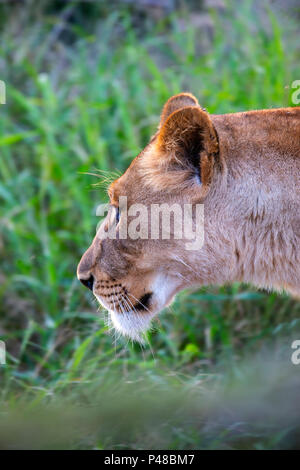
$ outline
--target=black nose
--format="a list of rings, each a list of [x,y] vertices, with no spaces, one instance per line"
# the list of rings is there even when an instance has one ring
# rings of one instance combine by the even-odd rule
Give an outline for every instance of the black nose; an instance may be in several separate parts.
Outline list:
[[[81,283],[92,291],[93,289],[93,287],[94,279],[92,275],[89,275],[91,276],[87,279],[79,278],[81,279],[79,279]]]

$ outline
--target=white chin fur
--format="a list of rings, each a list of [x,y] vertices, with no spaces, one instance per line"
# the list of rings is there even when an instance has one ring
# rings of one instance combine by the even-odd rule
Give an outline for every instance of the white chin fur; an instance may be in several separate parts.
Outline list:
[[[155,314],[161,310],[171,299],[171,294],[177,284],[172,280],[168,279],[165,275],[158,274],[154,280],[153,284],[148,289],[153,292],[153,299],[154,303],[151,307],[152,312],[138,312],[132,311],[119,313],[108,309],[107,307],[100,297],[96,296],[100,304],[109,311],[112,323],[115,329],[122,334],[136,341],[143,342],[142,334],[150,328],[151,321]]]
[[[109,309],[102,300],[99,296],[95,295],[99,303],[109,312],[111,321],[116,331],[127,337],[131,339],[139,342],[143,342],[142,334],[147,331],[150,327],[151,320],[155,314],[148,312],[139,313],[132,311],[119,313]]]
[[[150,326],[151,320],[153,316],[148,313],[138,314],[133,311],[128,312],[124,313],[117,313],[113,311],[109,311],[111,319],[114,326],[117,331],[133,340],[141,342],[143,341],[142,334],[148,330]]]

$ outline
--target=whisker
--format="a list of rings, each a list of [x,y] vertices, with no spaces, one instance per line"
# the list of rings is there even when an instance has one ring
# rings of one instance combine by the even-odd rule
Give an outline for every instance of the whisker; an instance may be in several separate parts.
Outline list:
[[[156,361],[154,354],[154,352],[152,348],[151,344],[147,336],[145,334],[144,337],[145,337],[150,350],[152,356],[154,361]],[[136,309],[129,298],[127,294],[126,297],[128,301],[131,304],[134,311],[138,316],[138,311],[137,313]],[[143,356],[145,361],[144,352],[142,349],[143,353]],[[141,347],[141,342],[140,345]]]
[[[173,259],[179,262],[189,269],[196,275],[197,275],[196,271],[189,265],[184,261],[176,255],[173,255]]]
[[[114,342],[115,354],[117,354],[117,341],[119,340],[120,336],[120,334],[119,334],[117,339],[117,330],[114,328],[113,327],[114,331]],[[112,298],[114,311],[116,311],[115,301],[114,300],[114,296],[116,296],[115,289],[113,286],[113,296]]]
[[[152,312],[141,302],[140,301],[140,300],[136,298],[133,294],[129,293],[128,294],[134,298],[142,307],[150,313]]]
[[[175,276],[180,278],[188,282],[189,284],[191,281],[191,279],[189,279],[184,276],[180,273],[175,273]]]

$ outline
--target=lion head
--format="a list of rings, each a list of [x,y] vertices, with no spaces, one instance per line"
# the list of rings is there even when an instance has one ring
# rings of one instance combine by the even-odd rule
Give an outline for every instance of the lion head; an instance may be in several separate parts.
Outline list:
[[[217,134],[209,114],[200,107],[195,97],[185,92],[169,99],[163,108],[158,129],[148,144],[134,160],[124,174],[109,186],[110,207],[106,218],[99,229],[91,245],[83,255],[78,267],[77,274],[80,281],[91,290],[102,306],[108,310],[113,324],[117,330],[134,339],[139,339],[141,333],[147,329],[153,316],[169,304],[177,292],[190,286],[215,282],[224,278],[224,264],[228,264],[226,257],[217,247],[222,243],[221,228],[215,222],[219,199],[216,193],[222,171],[222,164],[219,155]],[[195,236],[197,224],[205,228],[204,235]],[[204,204],[206,215],[200,209]]]

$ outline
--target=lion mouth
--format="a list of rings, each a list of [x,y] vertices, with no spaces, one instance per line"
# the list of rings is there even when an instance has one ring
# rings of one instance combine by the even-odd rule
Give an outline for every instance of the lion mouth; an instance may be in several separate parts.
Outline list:
[[[143,295],[139,298],[137,298],[132,294],[130,294],[127,290],[123,288],[119,293],[113,292],[109,294],[105,293],[99,293],[93,292],[98,301],[100,302],[103,307],[111,311],[112,310],[120,314],[124,313],[137,312],[141,312],[139,313],[150,311],[151,304],[151,300],[153,296],[153,292],[149,292]]]
[[[109,313],[108,323],[113,326],[116,331],[132,339],[144,343],[143,335],[151,326],[152,319],[167,305],[171,302],[178,288],[178,281],[163,274],[158,274],[150,284],[146,292],[134,295],[131,291],[122,284],[114,285],[105,284],[105,286],[98,284],[99,290],[94,288],[93,292],[98,301]]]
[[[150,307],[152,295],[154,294],[151,292],[145,294],[140,298],[135,306],[135,310],[140,311],[148,311]]]

